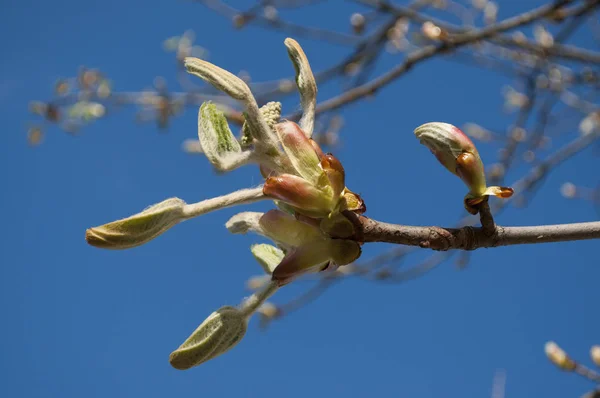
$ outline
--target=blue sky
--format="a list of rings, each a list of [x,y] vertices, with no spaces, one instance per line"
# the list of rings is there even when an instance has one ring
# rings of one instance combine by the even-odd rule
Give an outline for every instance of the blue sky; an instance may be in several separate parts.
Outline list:
[[[489,397],[495,372],[503,368],[507,374],[506,397],[575,397],[592,388],[586,381],[560,372],[544,358],[544,342],[555,340],[577,358],[589,362],[588,349],[598,341],[600,324],[594,303],[600,276],[596,241],[479,250],[464,271],[448,261],[425,277],[398,286],[351,279],[334,287],[316,302],[275,323],[263,333],[253,321],[245,338],[232,352],[184,373],[170,367],[167,357],[209,313],[225,304],[236,305],[247,294],[243,282],[261,272],[247,248],[261,239],[255,236],[230,236],[223,224],[235,211],[268,209],[266,203],[225,210],[183,223],[147,245],[127,251],[104,251],[85,245],[84,229],[127,216],[173,195],[192,202],[260,183],[260,174],[252,167],[217,177],[205,159],[182,153],[181,141],[196,136],[196,109],[188,109],[164,135],[151,124],[135,124],[131,108],[114,113],[73,137],[54,127],[48,130],[43,145],[33,149],[26,144],[26,131],[32,118],[27,112],[28,100],[48,98],[56,78],[73,75],[80,65],[99,68],[110,77],[118,91],[138,90],[150,86],[155,75],[162,75],[175,90],[175,59],[160,48],[162,40],[194,28],[198,44],[210,50],[210,61],[235,72],[244,69],[257,81],[288,77],[293,71],[282,44],[285,35],[256,28],[234,31],[227,20],[192,2],[127,1],[79,2],[74,0],[3,2],[0,25],[3,59],[0,64],[1,172],[5,193],[0,198],[5,228],[0,229],[0,305],[4,320],[0,333],[0,397],[132,397],[243,396],[278,397],[332,396]],[[492,72],[434,59],[378,93],[376,99],[353,105],[344,111],[343,145],[335,151],[346,167],[348,187],[364,195],[371,218],[414,225],[452,225],[460,216],[465,187],[438,164],[413,136],[412,129],[428,121],[445,121],[459,126],[471,120],[502,131],[515,117],[502,112],[501,87],[512,82]],[[590,186],[597,184],[597,158],[590,149],[552,173],[528,208],[511,208],[496,219],[503,225],[528,225],[588,221],[599,217],[590,204],[566,201],[558,192],[564,180]],[[341,14],[332,5],[293,14],[297,21],[344,30],[353,7],[345,3]],[[315,71],[326,67],[350,49],[300,39]],[[516,1],[502,5],[500,18],[532,7],[540,2]],[[554,142],[548,153],[577,135],[577,119]],[[485,164],[496,161],[498,145],[478,144]],[[301,292],[304,286],[291,286],[278,293],[273,301],[283,303]],[[386,250],[388,245],[365,246],[364,260]],[[320,88],[321,101],[335,94],[340,86],[336,83]],[[528,168],[522,163],[508,175],[508,182],[517,180]],[[298,99],[290,98],[283,103],[286,111],[298,109]],[[390,55],[378,67],[379,72],[399,61]],[[425,256],[423,252],[407,260],[412,265]]]

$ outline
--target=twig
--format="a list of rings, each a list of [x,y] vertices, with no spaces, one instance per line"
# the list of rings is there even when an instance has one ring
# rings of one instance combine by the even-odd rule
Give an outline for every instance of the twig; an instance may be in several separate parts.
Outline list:
[[[573,1],[571,0],[561,0],[532,10],[481,29],[454,36],[451,41],[446,41],[438,45],[429,45],[409,54],[402,63],[380,76],[367,83],[347,91],[340,95],[324,102],[317,106],[317,113],[333,110],[358,100],[366,96],[374,94],[378,90],[404,74],[417,64],[431,58],[435,55],[448,52],[469,44],[488,38],[496,34],[529,24],[539,19],[549,15],[557,9]],[[288,118],[298,117],[296,114]]]

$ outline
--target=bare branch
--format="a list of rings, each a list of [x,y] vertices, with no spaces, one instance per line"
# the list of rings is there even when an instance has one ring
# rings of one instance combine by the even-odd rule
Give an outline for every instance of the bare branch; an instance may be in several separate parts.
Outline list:
[[[484,28],[457,35],[439,45],[428,45],[409,54],[402,63],[380,76],[367,83],[347,91],[340,95],[324,102],[317,106],[317,113],[333,110],[345,105],[356,101],[366,96],[374,94],[378,90],[406,73],[415,65],[431,58],[435,55],[448,52],[478,41],[489,38],[495,35],[518,27],[527,25],[549,15],[557,9],[572,2],[572,0],[561,0],[532,10]],[[597,5],[597,0],[586,5],[590,9]]]
[[[538,226],[516,227],[504,227],[496,226],[495,232],[490,235],[486,229],[467,226],[462,228],[421,227],[390,224],[376,221],[365,217],[361,217],[365,242],[383,242],[422,247],[437,250],[448,250],[453,249],[470,250],[493,247],[523,244],[532,244],[594,239],[600,239],[600,222],[594,222]]]

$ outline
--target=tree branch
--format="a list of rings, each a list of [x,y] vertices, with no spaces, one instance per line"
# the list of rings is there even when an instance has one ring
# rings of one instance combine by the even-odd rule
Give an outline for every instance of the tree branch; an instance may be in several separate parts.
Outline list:
[[[568,224],[516,227],[506,227],[496,226],[495,231],[491,234],[485,229],[480,227],[444,228],[434,226],[428,227],[409,226],[390,224],[377,221],[361,216],[360,220],[365,242],[383,242],[422,247],[445,251],[450,249],[471,250],[483,248],[524,244],[532,244],[594,239],[600,239],[600,222],[592,222]]]
[[[347,91],[340,95],[323,102],[317,106],[317,113],[334,110],[372,94],[407,72],[415,65],[429,59],[438,54],[445,53],[475,42],[490,38],[495,35],[518,27],[527,25],[549,15],[559,8],[572,2],[574,0],[561,0],[540,7],[481,29],[471,31],[453,36],[451,39],[440,44],[426,46],[409,54],[402,63],[376,78],[362,85]],[[596,1],[584,5],[585,9],[591,8],[596,5]],[[287,118],[293,119],[298,115],[292,115]]]

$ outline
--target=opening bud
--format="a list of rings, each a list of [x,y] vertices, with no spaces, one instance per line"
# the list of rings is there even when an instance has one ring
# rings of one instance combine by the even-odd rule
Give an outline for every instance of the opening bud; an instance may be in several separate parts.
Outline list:
[[[470,139],[457,127],[447,123],[432,122],[424,124],[415,129],[415,134],[422,144],[429,148],[441,164],[452,173],[458,176],[469,187],[469,192],[464,200],[465,208],[472,214],[476,214],[478,210],[477,205],[490,195],[505,198],[511,197],[514,191],[507,187],[487,187],[483,163],[476,148]]]
[[[233,98],[239,100],[246,100],[252,96],[251,92],[247,85],[243,80],[231,73],[215,65],[200,59],[192,57],[186,57],[184,60],[184,66],[188,72],[201,78],[209,83],[219,90],[224,92]]]
[[[211,163],[218,169],[222,171],[247,163],[250,159],[249,152],[243,153],[240,144],[231,131],[224,115],[212,102],[205,102],[200,106],[198,117],[198,134],[199,140],[202,150]]]

